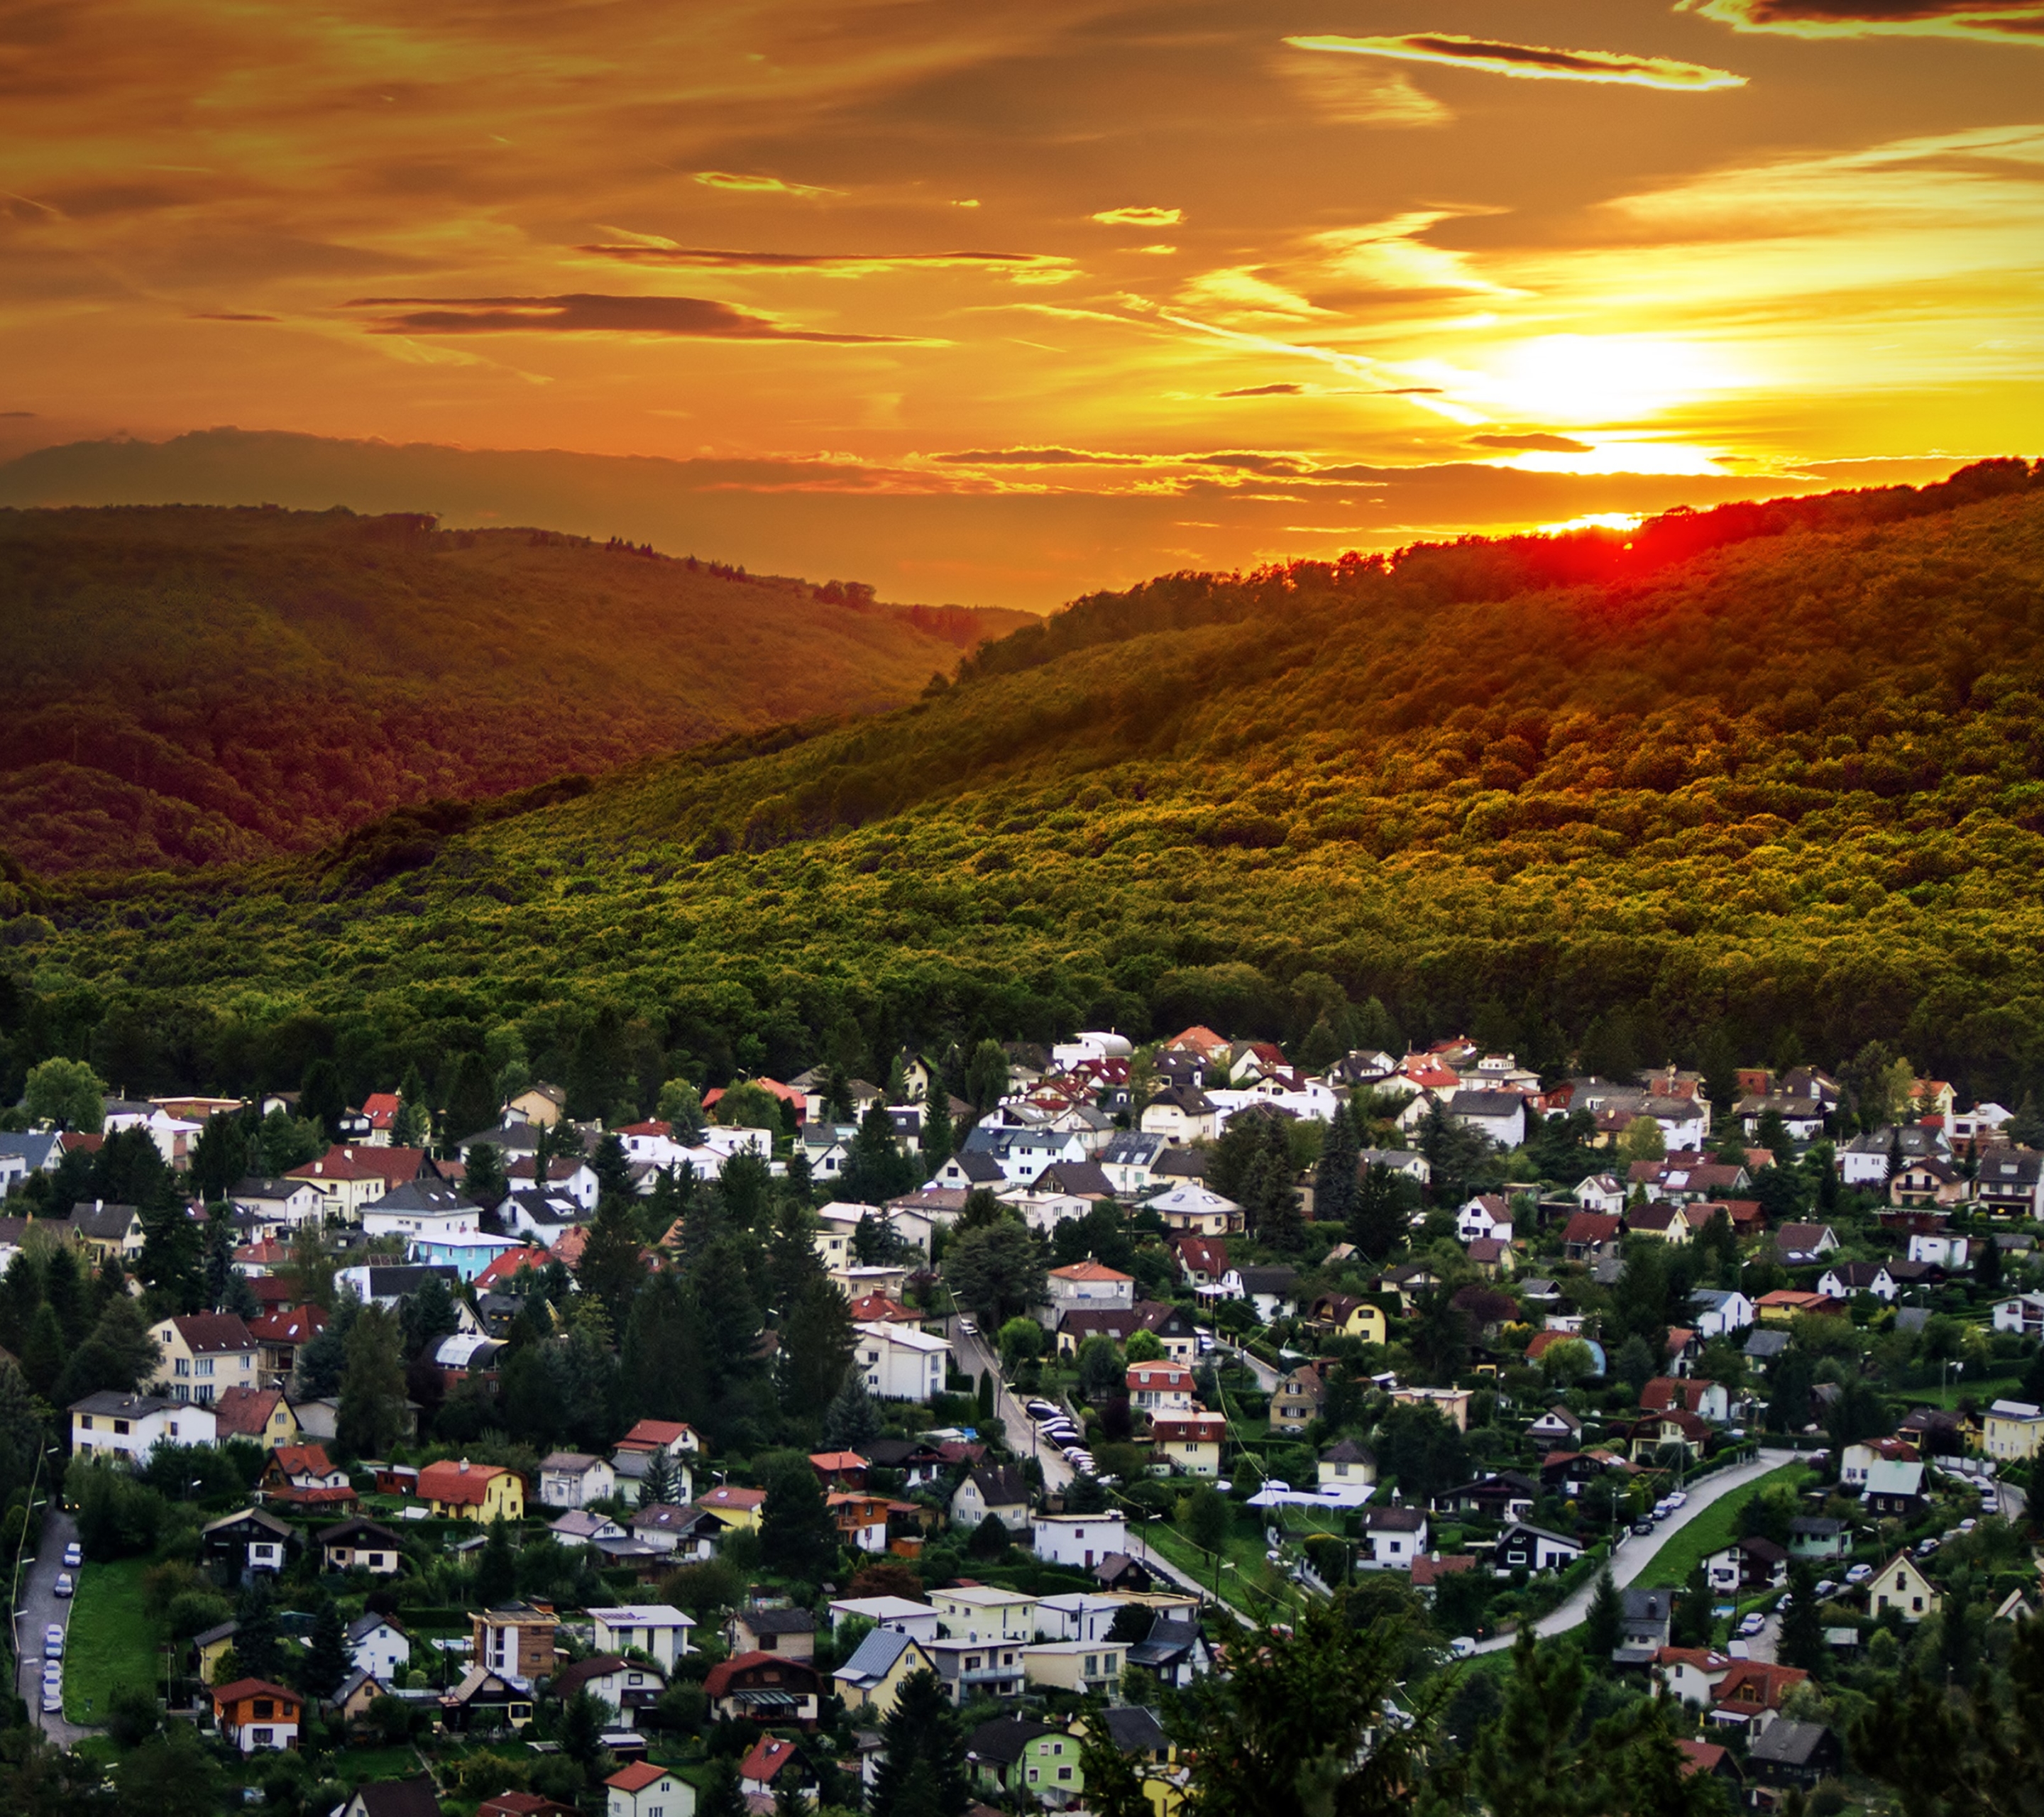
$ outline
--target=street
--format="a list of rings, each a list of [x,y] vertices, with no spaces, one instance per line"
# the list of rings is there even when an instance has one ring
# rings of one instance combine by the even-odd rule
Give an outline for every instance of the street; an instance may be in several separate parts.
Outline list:
[[[56,1580],[64,1569],[61,1562],[64,1547],[79,1537],[71,1515],[52,1506],[45,1519],[40,1550],[33,1559],[24,1562],[14,1627],[18,1654],[18,1692],[26,1701],[31,1721],[39,1723],[53,1742],[65,1748],[97,1731],[71,1723],[61,1714],[44,1715],[41,1711],[43,1638],[46,1627],[54,1623],[68,1631],[73,1603],[55,1595]]]
[[[1669,1538],[1716,1501],[1777,1468],[1795,1461],[1796,1453],[1764,1450],[1750,1462],[1707,1477],[1689,1491],[1686,1505],[1658,1526],[1650,1538],[1627,1533],[1622,1537],[1612,1561],[1611,1573],[1615,1585],[1622,1589],[1635,1581]],[[1543,1638],[1567,1631],[1584,1622],[1597,1583],[1594,1573],[1554,1611],[1539,1621],[1534,1631]],[[1516,1635],[1500,1635],[1478,1642],[1476,1650],[1482,1654],[1504,1650],[1513,1645]]]

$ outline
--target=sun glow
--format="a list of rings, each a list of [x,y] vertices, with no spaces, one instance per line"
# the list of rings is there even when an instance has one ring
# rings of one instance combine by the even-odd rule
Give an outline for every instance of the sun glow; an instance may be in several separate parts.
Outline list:
[[[1665,336],[1560,334],[1539,337],[1504,348],[1488,371],[1475,374],[1462,390],[1466,401],[1496,405],[1516,418],[1576,424],[1639,423],[1665,415],[1737,382],[1713,355],[1692,342]]]

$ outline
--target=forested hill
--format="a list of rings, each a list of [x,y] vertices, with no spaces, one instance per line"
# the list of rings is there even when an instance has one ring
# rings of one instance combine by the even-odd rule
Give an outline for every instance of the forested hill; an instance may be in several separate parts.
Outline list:
[[[563,1065],[594,1028],[631,1047],[642,1083],[690,1064],[790,1072],[825,1053],[884,1055],[889,1042],[1115,1025],[1139,1033],[1194,1020],[1293,1039],[1316,1016],[1379,997],[1411,1038],[1475,1025],[1541,1062],[1562,1055],[1596,1021],[1629,1030],[1642,1059],[1692,1058],[1707,1039],[1832,1062],[1878,1035],[1961,1089],[2008,1095],[2044,1082],[2044,483],[2014,461],[1931,487],[1665,520],[1630,536],[1478,543],[1230,579],[1183,575],[1097,601],[985,651],[962,682],[893,713],[770,747],[739,743],[621,773],[574,798],[490,820],[397,816],[320,855],[241,877],[156,880],[137,892],[63,893],[4,928],[40,990],[40,1043],[122,1030],[124,1072],[263,1070],[266,1027],[294,1005],[352,1054],[437,1058],[515,1031],[536,1065]],[[264,1010],[245,1023],[222,1008],[243,985]]]
[[[526,530],[437,532],[426,517],[170,507],[0,512],[0,666],[7,678],[8,711],[0,725],[0,846],[36,871],[203,864],[317,847],[402,803],[490,795],[821,713],[864,714],[909,700],[974,643],[1024,622],[1020,613],[874,605],[867,590],[780,580]]]

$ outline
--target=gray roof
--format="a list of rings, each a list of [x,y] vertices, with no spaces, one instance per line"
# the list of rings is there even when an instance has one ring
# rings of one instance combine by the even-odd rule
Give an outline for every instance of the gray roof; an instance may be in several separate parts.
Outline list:
[[[1642,1589],[1629,1588],[1621,1592],[1623,1619],[1629,1622],[1650,1621],[1660,1622],[1671,1619],[1673,1592],[1667,1589]]]
[[[850,1659],[837,1669],[834,1676],[856,1684],[878,1684],[913,1642],[912,1638],[892,1629],[876,1628],[866,1635]]]
[[[371,1611],[358,1617],[347,1625],[346,1637],[350,1642],[358,1642],[387,1625],[395,1632],[402,1634],[404,1631],[394,1619],[384,1615]]]
[[[1166,1146],[1166,1139],[1158,1134],[1136,1131],[1126,1131],[1116,1134],[1100,1155],[1100,1162],[1103,1165],[1142,1165],[1151,1162]]]
[[[363,1207],[364,1212],[449,1213],[478,1209],[475,1203],[455,1188],[414,1179],[402,1183]]]
[[[98,1391],[70,1404],[69,1412],[111,1416],[134,1419],[142,1418],[176,1404],[165,1397],[121,1393],[117,1390]]]
[[[0,1154],[20,1156],[32,1170],[48,1167],[52,1153],[59,1147],[59,1135],[50,1131],[26,1131],[20,1132],[0,1132]]]
[[[1743,1354],[1754,1358],[1772,1358],[1785,1354],[1790,1343],[1789,1334],[1778,1330],[1756,1329],[1749,1336],[1743,1348]]]
[[[816,1622],[813,1612],[805,1608],[754,1608],[742,1611],[738,1619],[755,1635],[808,1634],[816,1631]]]
[[[1811,1764],[1831,1733],[1825,1725],[1779,1719],[1752,1739],[1749,1750],[1750,1760],[1799,1766]]]
[[[971,1471],[969,1479],[989,1508],[1027,1504],[1030,1498],[1027,1481],[1019,1466],[982,1466]]]
[[[1139,1705],[1112,1708],[1101,1713],[1105,1728],[1118,1749],[1124,1754],[1159,1754],[1169,1746],[1168,1738],[1155,1711]]]
[[[1060,1732],[1055,1727],[1016,1715],[1000,1716],[980,1725],[966,1739],[967,1757],[1010,1766],[1019,1760],[1027,1743],[1040,1737]]]
[[[1524,1109],[1524,1100],[1517,1093],[1508,1092],[1463,1089],[1453,1093],[1447,1108],[1453,1115],[1473,1115],[1490,1117],[1508,1117]]]

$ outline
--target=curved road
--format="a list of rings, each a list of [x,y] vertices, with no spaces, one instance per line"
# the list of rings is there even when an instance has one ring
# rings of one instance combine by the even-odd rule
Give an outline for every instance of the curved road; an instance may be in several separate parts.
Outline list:
[[[1714,1503],[1797,1458],[1793,1451],[1763,1450],[1748,1462],[1712,1474],[1689,1490],[1687,1504],[1657,1527],[1652,1538],[1623,1535],[1610,1564],[1613,1584],[1621,1590],[1635,1582],[1670,1538]],[[1583,1623],[1596,1589],[1598,1574],[1593,1574],[1551,1613],[1539,1619],[1534,1630],[1543,1638],[1565,1632]],[[1477,1653],[1501,1651],[1516,1642],[1516,1633],[1499,1635],[1477,1644]]]
[[[13,1624],[19,1650],[18,1692],[26,1701],[30,1717],[59,1747],[67,1747],[98,1730],[70,1723],[61,1713],[41,1713],[44,1631],[52,1623],[63,1627],[67,1637],[72,1603],[55,1596],[54,1584],[63,1568],[61,1562],[63,1549],[78,1537],[75,1523],[68,1514],[52,1507],[45,1517],[39,1551],[33,1559],[24,1562],[21,1580],[21,1599]]]

